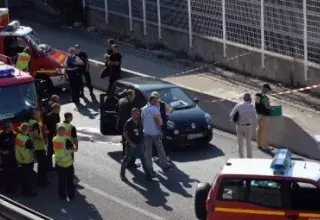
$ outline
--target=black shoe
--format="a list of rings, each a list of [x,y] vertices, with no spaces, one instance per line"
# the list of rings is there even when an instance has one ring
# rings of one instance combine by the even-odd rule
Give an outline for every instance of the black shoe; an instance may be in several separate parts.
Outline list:
[[[126,174],[120,174],[120,177],[122,181],[127,181],[128,180],[125,175]]]
[[[152,181],[154,180],[152,179],[157,177],[157,176],[151,173],[152,174],[147,174],[146,177],[147,180]]]

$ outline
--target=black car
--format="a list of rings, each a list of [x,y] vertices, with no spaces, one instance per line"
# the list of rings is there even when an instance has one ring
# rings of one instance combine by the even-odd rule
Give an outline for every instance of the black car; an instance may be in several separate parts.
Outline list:
[[[202,110],[198,105],[199,100],[191,98],[181,87],[158,79],[141,77],[134,77],[118,80],[115,85],[115,96],[106,100],[106,95],[101,93],[100,100],[101,105],[100,109],[101,113],[100,130],[103,135],[118,135],[116,129],[117,113],[115,112],[115,108],[120,98],[124,97],[125,92],[129,89],[135,90],[136,94],[136,102],[138,107],[141,108],[146,104],[149,96],[153,91],[157,91],[160,95],[162,100],[168,104],[173,108],[173,112],[169,114],[167,125],[167,132],[166,141],[175,145],[182,146],[200,144],[208,144],[212,139],[213,134],[212,129],[212,123],[210,115]]]

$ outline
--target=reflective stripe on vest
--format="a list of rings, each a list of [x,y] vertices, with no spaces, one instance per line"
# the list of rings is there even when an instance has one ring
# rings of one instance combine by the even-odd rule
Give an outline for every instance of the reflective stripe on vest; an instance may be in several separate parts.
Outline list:
[[[42,128],[42,122],[38,121],[34,119],[30,119],[28,123],[31,126],[29,127],[33,127],[35,123],[38,123],[39,127],[40,138],[39,136],[39,138],[35,138],[34,135],[33,131],[30,132],[29,135],[31,139],[35,145],[35,150],[44,150],[45,148],[45,142],[43,137]],[[31,130],[33,130],[32,128]]]
[[[71,154],[66,148],[66,140],[69,138],[62,136],[57,136],[53,138],[53,145],[55,161],[58,166],[63,167],[68,167],[72,165],[73,164],[73,160]]]
[[[21,70],[27,69],[28,71],[28,68],[31,57],[28,53],[20,53],[19,52],[18,57],[16,64],[16,68],[17,68]]]
[[[65,129],[65,135],[71,140],[72,140],[73,143],[75,143],[76,139],[71,136],[71,132],[73,128],[73,125],[69,123],[61,122],[63,123],[59,123],[58,126],[63,126]]]
[[[15,141],[15,152],[17,161],[21,164],[27,164],[33,162],[34,158],[33,151],[26,148],[25,145],[28,140],[30,140],[30,139],[27,135],[19,134],[18,134]]]

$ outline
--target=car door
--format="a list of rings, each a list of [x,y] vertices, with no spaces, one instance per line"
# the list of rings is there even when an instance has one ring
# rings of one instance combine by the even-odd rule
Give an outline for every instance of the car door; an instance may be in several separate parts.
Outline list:
[[[291,205],[290,209],[286,213],[286,220],[316,220],[320,219],[320,189],[319,184],[315,183],[311,181],[300,181],[290,181],[289,192],[288,196],[290,196],[289,201],[291,201]]]
[[[118,114],[116,110],[116,107],[119,101],[122,97],[124,97],[126,90],[128,89],[126,85],[118,83],[117,84],[116,82],[114,95],[111,97],[107,97],[107,94],[100,94],[100,132],[104,135],[120,135],[117,130],[116,125],[117,127]]]
[[[223,220],[237,219],[238,220],[285,220],[285,213],[283,210],[283,197],[281,189],[282,182],[257,179],[233,178],[224,178],[220,183],[220,184],[214,210],[210,215],[210,220],[218,219]]]

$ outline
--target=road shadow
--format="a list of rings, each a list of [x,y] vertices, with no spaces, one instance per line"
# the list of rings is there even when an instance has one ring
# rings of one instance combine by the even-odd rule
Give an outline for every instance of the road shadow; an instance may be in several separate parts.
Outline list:
[[[170,157],[173,161],[182,162],[199,161],[203,160],[207,160],[223,156],[225,155],[223,151],[219,148],[214,145],[210,144],[209,145],[208,147],[193,147],[176,150],[171,151],[170,156]]]
[[[87,93],[83,98],[83,100],[85,104],[86,107],[98,112],[100,111],[100,107],[99,102],[95,94],[90,94],[90,99],[88,99],[87,95],[88,97]]]
[[[70,202],[65,201],[61,201],[58,196],[57,176],[55,172],[51,172],[48,176],[51,183],[52,184],[45,188],[35,188],[35,191],[39,192],[38,196],[31,198],[27,198],[23,197],[18,194],[10,195],[10,198],[16,201],[49,217],[53,219],[65,220],[76,219],[86,219],[103,220],[103,218],[93,204],[87,201],[85,196],[81,194],[79,188],[76,188],[76,194],[74,200]]]
[[[191,183],[198,183],[199,181],[195,179],[190,178],[190,176],[185,173],[177,167],[175,165],[172,169],[164,171],[160,170],[162,171],[158,172],[164,176],[158,175],[158,179],[160,183],[170,191],[178,194],[185,197],[192,197],[192,195],[184,188],[190,188],[192,187]],[[113,159],[119,163],[121,163],[122,157],[122,153],[121,151],[117,151],[115,152],[108,152],[108,155]],[[134,179],[140,180],[142,178],[138,178],[140,173],[143,173],[138,169],[131,169],[133,170],[129,170],[135,177]],[[136,163],[141,161],[137,160]],[[154,163],[154,167],[156,164],[158,163]],[[139,182],[140,184],[140,181],[136,181]],[[141,177],[144,178],[146,177]]]

